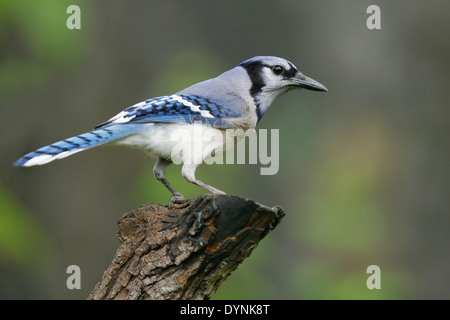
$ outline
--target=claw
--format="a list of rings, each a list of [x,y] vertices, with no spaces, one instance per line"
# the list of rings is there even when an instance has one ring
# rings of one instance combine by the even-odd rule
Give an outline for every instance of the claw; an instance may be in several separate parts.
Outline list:
[[[181,203],[185,200],[184,196],[181,194],[180,193],[176,193],[171,196],[169,200],[168,206],[171,206],[172,204]]]

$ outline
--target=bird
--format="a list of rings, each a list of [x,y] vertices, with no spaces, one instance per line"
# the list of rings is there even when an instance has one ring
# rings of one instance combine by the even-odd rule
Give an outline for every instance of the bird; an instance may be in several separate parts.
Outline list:
[[[225,151],[231,144],[224,143],[231,140],[235,142],[245,136],[246,130],[255,129],[262,117],[277,97],[292,89],[305,89],[324,92],[329,91],[325,86],[300,72],[293,63],[283,58],[272,56],[256,56],[242,62],[235,67],[213,78],[199,82],[172,95],[155,97],[137,103],[120,112],[107,121],[96,126],[92,131],[50,144],[27,154],[16,161],[12,166],[25,167],[45,164],[100,145],[111,144],[140,148],[156,159],[152,174],[172,193],[168,204],[184,200],[184,196],[173,187],[165,178],[166,167],[173,163],[182,164],[181,173],[186,180],[214,194],[227,194],[222,191],[197,179],[195,173],[198,166],[214,153],[218,154]],[[203,143],[206,137],[194,133],[202,129],[210,135],[223,138],[214,143]],[[189,149],[187,146],[192,144],[200,146]],[[175,162],[175,155],[179,156]]]

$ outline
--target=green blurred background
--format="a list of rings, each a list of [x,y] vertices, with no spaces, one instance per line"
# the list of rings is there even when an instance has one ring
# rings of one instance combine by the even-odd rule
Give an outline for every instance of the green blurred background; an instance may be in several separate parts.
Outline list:
[[[42,167],[14,168],[10,165],[22,155],[37,148],[89,130],[126,107],[150,97],[171,94],[191,84],[216,75],[255,55],[276,55],[290,60],[305,74],[323,83],[330,90],[326,94],[303,90],[285,94],[270,108],[259,127],[280,129],[280,170],[275,176],[260,176],[259,165],[202,165],[197,177],[227,192],[247,197],[269,206],[281,205],[287,214],[282,221],[218,290],[215,299],[446,299],[450,298],[449,139],[450,4],[449,0],[415,1],[268,1],[100,1],[26,1],[0,0],[0,299],[86,299],[110,263],[120,242],[116,238],[116,223],[123,214],[149,201],[167,203],[170,193],[152,177],[153,161],[140,151],[116,147],[97,148]],[[179,165],[168,168],[168,180],[186,196],[193,197],[205,191],[182,180]],[[81,290],[66,289],[66,268],[73,263],[81,267]],[[373,264],[381,267],[381,290],[366,289],[366,268]],[[66,29],[67,9],[72,3],[81,6],[81,30]],[[373,3],[381,7],[381,30],[368,30],[366,8]]]

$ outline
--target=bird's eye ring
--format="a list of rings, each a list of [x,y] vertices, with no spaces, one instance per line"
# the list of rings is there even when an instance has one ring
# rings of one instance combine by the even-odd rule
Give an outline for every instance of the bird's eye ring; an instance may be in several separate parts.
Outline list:
[[[281,65],[278,65],[274,66],[271,68],[274,74],[278,75],[282,73],[284,71],[283,67],[279,66]]]

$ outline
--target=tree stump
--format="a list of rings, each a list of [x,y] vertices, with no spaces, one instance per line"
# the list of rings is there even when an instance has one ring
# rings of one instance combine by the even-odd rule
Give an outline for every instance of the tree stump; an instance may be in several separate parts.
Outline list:
[[[207,194],[167,206],[149,203],[138,209],[125,214],[118,222],[118,237],[121,243],[111,264],[104,273],[102,280],[90,294],[89,299],[127,299],[131,300],[146,299],[209,299],[224,281],[254,249],[262,238],[276,226],[284,215],[280,207],[269,208],[253,201],[236,196]]]

